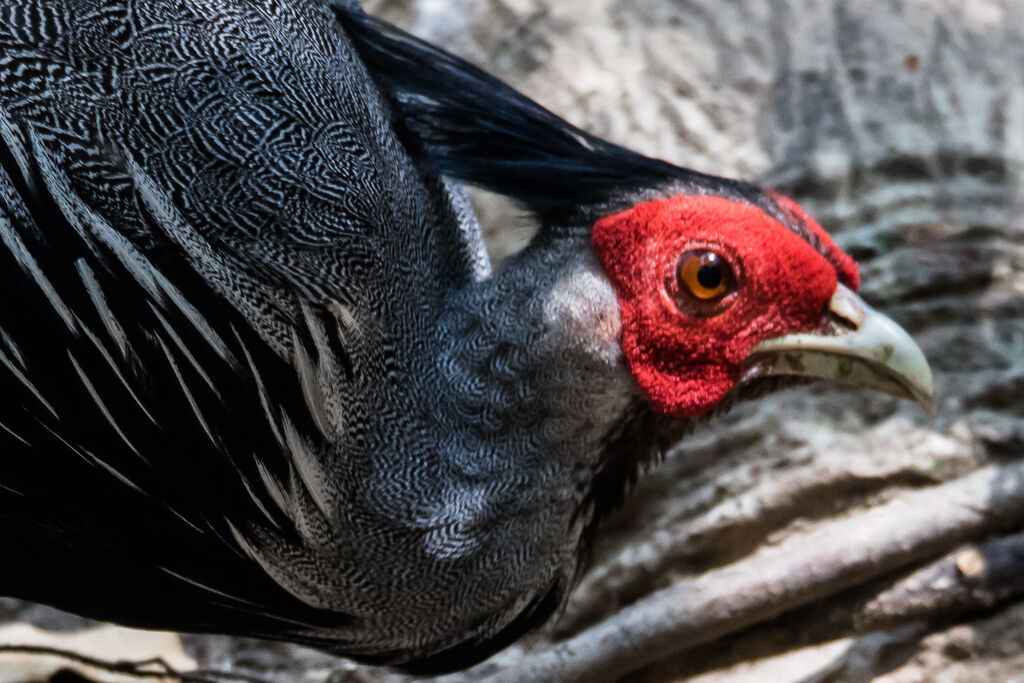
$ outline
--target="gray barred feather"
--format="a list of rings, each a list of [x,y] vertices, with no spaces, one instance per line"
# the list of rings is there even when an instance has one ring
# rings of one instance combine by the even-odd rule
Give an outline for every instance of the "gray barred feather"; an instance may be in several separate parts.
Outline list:
[[[582,230],[544,236],[492,274],[477,222],[458,188],[422,171],[397,140],[388,119],[388,108],[336,18],[339,0],[0,0],[0,382],[0,545],[21,549],[0,563],[0,592],[50,603],[88,615],[140,626],[234,633],[301,642],[370,661],[437,671],[465,666],[513,640],[557,609],[571,586],[594,511],[590,484],[607,462],[609,434],[624,453],[627,427],[649,428],[637,391],[619,356],[617,303]]]

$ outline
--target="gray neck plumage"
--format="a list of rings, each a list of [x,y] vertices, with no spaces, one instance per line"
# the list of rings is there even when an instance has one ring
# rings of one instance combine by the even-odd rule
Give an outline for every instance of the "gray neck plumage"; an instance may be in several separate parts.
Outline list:
[[[452,507],[440,516],[456,520],[467,545],[502,537],[492,527],[510,528],[539,544],[565,540],[564,525],[569,525],[600,458],[601,443],[607,431],[634,398],[634,382],[620,359],[618,306],[615,295],[586,242],[576,237],[540,239],[506,262],[492,277],[470,285],[452,295],[436,327],[429,372],[421,384],[422,397],[437,429],[439,485]],[[443,552],[457,553],[461,543],[449,539]]]
[[[334,527],[347,530],[343,538],[321,531],[307,536],[323,559],[343,562],[350,572],[365,567],[387,567],[395,576],[348,582],[344,586],[298,585],[299,577],[283,577],[283,582],[314,605],[342,608],[385,629],[415,618],[433,633],[471,632],[498,644],[540,622],[566,598],[589,537],[602,513],[617,505],[642,464],[662,445],[665,424],[646,407],[620,355],[618,300],[584,235],[546,233],[491,275],[451,293],[433,327],[414,345],[421,350],[400,370],[367,432],[362,457],[344,456],[333,470],[339,487]],[[419,645],[428,651],[453,644],[425,641]],[[459,623],[432,623],[440,614]],[[361,511],[360,518],[346,518],[352,509]]]
[[[542,237],[503,264],[494,275],[453,293],[424,348],[418,377],[410,379],[404,411],[416,411],[431,428],[413,443],[381,445],[379,466],[364,469],[359,488],[382,518],[394,528],[395,552],[419,557],[408,565],[429,571],[405,578],[405,585],[420,606],[430,609],[421,589],[441,603],[457,599],[475,607],[463,616],[470,621],[518,614],[546,595],[557,594],[556,605],[572,582],[582,538],[593,516],[589,501],[596,470],[602,465],[610,428],[632,413],[638,399],[634,382],[620,358],[618,301],[585,238]],[[439,595],[434,571],[452,576],[451,595]],[[371,547],[369,538],[365,547],[349,549],[358,556]],[[383,550],[378,537],[371,548]],[[496,621],[491,628],[507,626]]]
[[[452,452],[452,466],[459,470],[470,460],[476,463],[492,462],[497,468],[511,466],[547,478],[557,467],[585,476],[599,458],[598,451],[609,425],[615,423],[636,396],[634,382],[623,364],[619,344],[620,325],[616,295],[597,262],[588,241],[578,236],[556,237],[542,236],[523,252],[507,261],[493,277],[473,285],[454,295],[438,325],[437,356],[438,419],[461,439]]]

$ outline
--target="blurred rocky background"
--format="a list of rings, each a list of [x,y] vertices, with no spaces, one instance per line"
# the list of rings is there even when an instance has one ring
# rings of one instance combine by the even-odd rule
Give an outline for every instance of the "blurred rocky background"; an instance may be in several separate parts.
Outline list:
[[[1024,524],[1024,1],[1019,0],[364,0],[366,8],[483,66],[581,127],[642,152],[711,173],[755,180],[795,197],[861,262],[864,297],[905,326],[925,350],[937,375],[937,414],[876,394],[810,386],[738,408],[692,436],[638,485],[626,508],[607,525],[590,569],[561,618],[550,630],[455,680],[489,677],[651,681],[762,681],[798,682],[1024,681],[1024,542],[1017,534]],[[217,637],[185,637],[186,650],[204,666],[241,670],[280,681],[364,681],[398,678],[298,648]],[[490,195],[474,195],[495,259],[527,241],[532,227],[516,208]],[[0,602],[0,619],[25,619],[55,629],[78,624],[40,607]]]

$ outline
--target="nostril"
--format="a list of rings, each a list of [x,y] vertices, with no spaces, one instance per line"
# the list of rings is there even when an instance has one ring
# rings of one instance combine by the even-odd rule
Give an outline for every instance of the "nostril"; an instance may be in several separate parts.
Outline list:
[[[862,328],[866,318],[866,313],[862,301],[849,288],[839,283],[829,303],[829,313],[841,324],[854,330]]]

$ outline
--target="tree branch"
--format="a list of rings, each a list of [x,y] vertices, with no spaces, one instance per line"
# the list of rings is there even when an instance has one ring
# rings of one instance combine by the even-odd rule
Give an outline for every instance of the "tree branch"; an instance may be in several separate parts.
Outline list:
[[[791,611],[777,621],[771,621],[718,641],[699,657],[675,658],[661,662],[644,671],[642,679],[675,680],[836,640],[883,631],[893,631],[917,624],[910,632],[917,635],[972,612],[1008,603],[1024,594],[1024,532],[979,545],[963,547],[922,568],[877,580],[844,592],[825,604],[819,602]]]
[[[652,594],[601,623],[546,650],[528,654],[513,668],[497,672],[486,666],[470,673],[477,679],[552,681],[609,681],[675,653],[700,645],[925,559],[1024,519],[1024,464],[989,467],[951,483],[906,494],[885,505],[826,525],[774,547],[763,548],[750,558],[688,580]]]
[[[99,670],[142,679],[157,679],[161,681],[177,680],[183,683],[221,683],[225,681],[240,681],[244,683],[269,683],[264,679],[236,672],[207,669],[184,672],[180,672],[159,657],[139,661],[105,660],[64,649],[46,646],[34,645],[0,644],[0,654],[20,654],[56,657]]]

